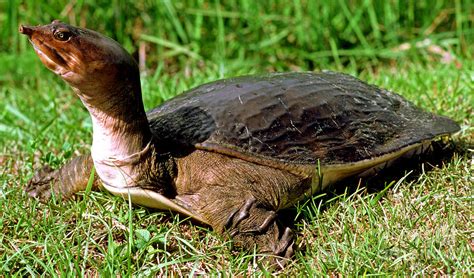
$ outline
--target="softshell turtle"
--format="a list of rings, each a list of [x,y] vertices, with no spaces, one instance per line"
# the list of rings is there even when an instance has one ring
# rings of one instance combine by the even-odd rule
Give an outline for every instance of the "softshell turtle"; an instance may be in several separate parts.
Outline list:
[[[134,203],[154,208],[177,211],[209,225],[218,232],[231,236],[237,245],[281,256],[290,256],[293,249],[293,232],[278,221],[277,212],[341,179],[377,170],[404,155],[420,152],[436,138],[456,132],[460,127],[451,119],[423,111],[397,94],[365,83],[349,75],[334,72],[276,73],[257,76],[246,76],[216,81],[197,87],[145,113],[142,102],[139,71],[136,62],[117,42],[94,31],[76,27],[57,21],[47,25],[34,27],[20,26],[20,32],[27,35],[42,63],[70,85],[91,114],[93,126],[93,139],[91,153],[75,158],[58,170],[42,169],[30,182],[27,190],[31,196],[46,200],[54,193],[66,198],[85,188],[93,165],[103,187],[112,193],[131,199]]]

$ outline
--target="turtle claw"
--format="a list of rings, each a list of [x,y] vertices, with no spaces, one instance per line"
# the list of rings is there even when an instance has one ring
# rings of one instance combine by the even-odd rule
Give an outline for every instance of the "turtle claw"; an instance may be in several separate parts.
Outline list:
[[[274,254],[282,256],[286,258],[291,257],[293,254],[294,234],[293,232],[290,228],[286,227],[284,232],[280,239],[279,243],[277,247],[274,251]]]
[[[271,253],[279,257],[276,262],[280,267],[282,265],[281,257],[290,258],[293,254],[294,235],[290,228],[279,225],[278,220],[277,213],[273,211],[264,209],[263,207],[259,206],[255,198],[253,197],[247,199],[240,208],[232,210],[224,226],[237,245],[251,250],[256,243],[260,252]]]
[[[264,232],[267,231],[271,224],[276,220],[277,216],[277,214],[276,213],[272,211],[268,211],[265,219],[258,227],[249,229],[240,232],[245,233],[254,233],[259,234]]]
[[[239,209],[234,209],[230,214],[224,226],[226,230],[231,230],[235,228],[240,222],[248,217],[250,209],[252,206],[256,201],[256,200],[253,196],[251,197],[245,201],[244,205]]]
[[[243,206],[239,209],[234,209],[230,214],[226,222],[225,226],[224,226],[226,230],[231,231],[230,234],[232,237],[238,233],[252,233],[257,234],[264,233],[270,226],[274,222],[278,215],[273,211],[266,211],[266,217],[260,225],[256,227],[251,227],[240,231],[237,227],[244,219],[248,218],[250,214],[250,210],[256,202],[256,198],[252,196],[246,200]]]

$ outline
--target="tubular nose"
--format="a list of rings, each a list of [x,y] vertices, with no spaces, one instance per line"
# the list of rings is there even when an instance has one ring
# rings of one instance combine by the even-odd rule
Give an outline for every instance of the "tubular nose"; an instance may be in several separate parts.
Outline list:
[[[34,28],[34,27],[27,26],[21,25],[20,24],[19,31],[19,32],[25,35],[31,36],[32,32],[33,34]]]

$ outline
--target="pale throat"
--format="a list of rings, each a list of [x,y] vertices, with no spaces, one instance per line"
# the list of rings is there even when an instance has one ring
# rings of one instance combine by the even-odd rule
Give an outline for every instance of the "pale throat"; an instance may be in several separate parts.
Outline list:
[[[92,120],[93,130],[93,140],[91,148],[91,154],[97,174],[105,185],[122,188],[136,186],[137,181],[141,180],[140,173],[135,166],[151,154],[151,132],[149,132],[149,127],[145,116],[138,113],[133,109],[116,113],[107,112],[102,109],[90,104],[91,100],[78,94],[90,114]],[[127,113],[129,119],[135,116],[137,120],[131,121],[125,121],[122,113]],[[135,113],[138,115],[130,115],[130,113]],[[140,117],[145,117],[145,119],[140,119]]]
[[[136,144],[136,142],[143,143],[146,141],[140,134],[133,134],[127,131],[129,127],[125,125],[122,127],[117,128],[118,124],[116,122],[121,120],[119,120],[109,117],[100,111],[89,111],[91,116],[93,129],[92,154],[98,159],[108,159],[113,158],[118,159],[129,156],[139,151],[143,148],[143,144]]]

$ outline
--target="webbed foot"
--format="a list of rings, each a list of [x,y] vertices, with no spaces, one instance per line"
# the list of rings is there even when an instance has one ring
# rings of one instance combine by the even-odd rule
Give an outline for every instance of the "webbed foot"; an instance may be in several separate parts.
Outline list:
[[[47,202],[53,195],[57,198],[62,199],[68,199],[78,192],[86,189],[89,181],[91,172],[93,168],[93,163],[90,155],[83,155],[73,159],[60,168],[55,170],[48,166],[44,167],[38,171],[36,173],[28,183],[25,189],[29,196],[38,199],[42,202]],[[98,187],[98,183],[94,179],[93,187],[94,189]]]
[[[53,169],[49,166],[45,166],[38,171],[37,171],[30,181],[28,183],[25,189],[29,196],[33,198],[38,199],[44,203],[50,199],[55,187],[54,185],[59,179],[58,175],[58,171]],[[53,193],[57,194],[60,192],[55,192]]]
[[[275,258],[274,262],[281,267],[283,267],[285,260],[293,255],[294,236],[292,231],[289,227],[284,227],[278,222],[277,213],[271,210],[268,210],[260,206],[254,197],[247,199],[239,209],[232,210],[226,222],[225,229],[233,239],[234,243],[239,246],[249,249],[253,249],[256,245],[258,248],[259,252],[272,254],[286,259]]]

